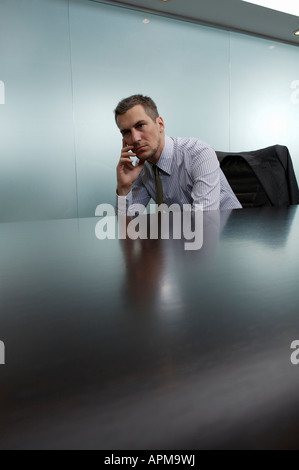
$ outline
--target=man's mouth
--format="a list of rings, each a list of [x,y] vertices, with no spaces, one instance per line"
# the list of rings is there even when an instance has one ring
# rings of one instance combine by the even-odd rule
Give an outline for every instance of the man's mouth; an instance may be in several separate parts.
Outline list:
[[[136,149],[136,153],[138,153],[142,151],[146,148],[146,145],[142,146],[141,146]]]

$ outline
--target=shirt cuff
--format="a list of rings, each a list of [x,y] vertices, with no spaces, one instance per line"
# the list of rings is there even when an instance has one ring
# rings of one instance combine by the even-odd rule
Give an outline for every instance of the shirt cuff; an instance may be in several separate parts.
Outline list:
[[[117,211],[117,215],[119,216],[123,216],[127,215],[127,210],[130,205],[132,205],[132,191],[131,191],[126,195],[128,196],[120,196],[117,194],[116,193],[117,199],[117,204],[116,202]]]

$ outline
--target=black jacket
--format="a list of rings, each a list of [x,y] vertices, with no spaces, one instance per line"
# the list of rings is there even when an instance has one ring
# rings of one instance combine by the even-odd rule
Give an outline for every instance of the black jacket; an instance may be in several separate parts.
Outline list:
[[[299,190],[291,158],[287,147],[279,145],[275,145],[267,148],[255,151],[238,153],[216,152],[222,169],[235,193],[244,207],[255,207],[263,205],[276,206],[285,206],[299,204]]]

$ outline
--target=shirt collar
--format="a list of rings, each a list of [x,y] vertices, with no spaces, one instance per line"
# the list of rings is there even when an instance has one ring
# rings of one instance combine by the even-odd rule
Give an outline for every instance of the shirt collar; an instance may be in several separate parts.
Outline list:
[[[157,163],[157,167],[169,175],[171,175],[171,169],[172,161],[173,157],[174,143],[172,139],[166,135],[165,138],[165,143],[164,148],[160,157]]]

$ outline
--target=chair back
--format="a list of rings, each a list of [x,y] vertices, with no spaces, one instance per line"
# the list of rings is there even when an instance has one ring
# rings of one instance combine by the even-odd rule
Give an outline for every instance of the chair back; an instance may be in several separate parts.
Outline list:
[[[216,152],[221,168],[238,199],[244,208],[270,206],[286,206],[295,204],[299,204],[299,190],[290,155],[287,147],[277,145],[263,149],[250,152],[232,153]]]

